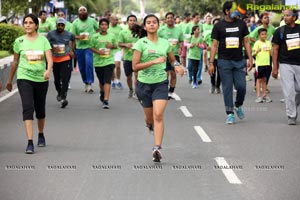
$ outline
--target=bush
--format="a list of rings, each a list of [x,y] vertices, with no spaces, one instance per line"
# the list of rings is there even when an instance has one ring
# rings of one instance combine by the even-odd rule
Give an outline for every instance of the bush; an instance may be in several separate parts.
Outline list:
[[[0,59],[6,57],[10,55],[11,54],[7,51],[4,51],[0,50]]]
[[[13,44],[16,38],[20,36],[25,34],[23,27],[19,27],[14,25],[6,24],[0,24],[0,50],[5,50],[11,52],[9,53],[13,53]]]

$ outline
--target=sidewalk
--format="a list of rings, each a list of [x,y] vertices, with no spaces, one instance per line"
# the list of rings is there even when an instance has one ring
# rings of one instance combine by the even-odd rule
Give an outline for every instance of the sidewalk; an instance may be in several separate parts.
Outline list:
[[[0,93],[0,98],[5,96],[8,92],[5,88],[5,87],[10,70],[11,65],[13,61],[13,55],[0,59],[0,79],[2,83],[2,91]]]

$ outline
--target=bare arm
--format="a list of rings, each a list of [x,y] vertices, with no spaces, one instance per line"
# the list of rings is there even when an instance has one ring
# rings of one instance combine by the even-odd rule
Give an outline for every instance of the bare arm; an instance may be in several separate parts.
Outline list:
[[[252,51],[251,52],[251,47],[247,37],[244,37],[243,42],[244,40],[244,45],[248,58],[248,71],[250,71],[252,69],[253,65],[253,58],[251,53]]]
[[[279,77],[278,76],[278,72],[279,66],[278,59],[279,45],[275,44],[273,44],[272,57],[273,67],[272,72],[272,76],[275,78]]]
[[[10,91],[12,90],[12,81],[14,77],[15,73],[16,72],[19,61],[19,56],[21,55],[14,53],[14,56],[11,68],[7,82],[6,87],[7,90]]]
[[[44,78],[45,80],[49,80],[49,78],[50,78],[53,66],[53,64],[52,53],[50,49],[45,52],[47,63],[47,69],[44,73]]]
[[[169,61],[174,68],[175,72],[181,75],[182,77],[184,74],[184,68],[181,64],[177,62],[173,52],[172,51],[168,53],[168,57]]]
[[[219,41],[218,43],[218,41],[214,39],[211,47],[210,48],[211,53],[210,56],[209,65],[208,72],[211,77],[214,73],[214,60],[217,50]]]

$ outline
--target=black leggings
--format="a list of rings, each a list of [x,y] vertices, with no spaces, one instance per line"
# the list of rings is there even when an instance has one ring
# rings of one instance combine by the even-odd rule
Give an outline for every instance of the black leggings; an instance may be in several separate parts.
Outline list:
[[[33,116],[34,110],[36,113],[36,118],[39,119],[44,119],[46,115],[45,113],[46,97],[48,89],[49,82],[48,81],[44,82],[34,82],[29,80],[19,79],[18,78],[17,83],[17,84],[22,103],[23,113],[23,121],[28,120],[33,120]]]
[[[73,61],[69,60],[67,61],[66,61],[58,63],[53,63],[53,68],[54,82],[56,90],[61,99],[66,99],[67,95],[68,88],[71,76],[72,68],[72,62]]]
[[[218,88],[220,87],[221,80],[218,67],[217,65],[217,61],[218,60],[214,59],[214,72],[212,76],[211,77],[211,85]]]
[[[190,59],[189,58],[190,62],[191,66],[192,64],[193,74],[193,83],[197,83],[197,76],[199,65],[200,60]]]

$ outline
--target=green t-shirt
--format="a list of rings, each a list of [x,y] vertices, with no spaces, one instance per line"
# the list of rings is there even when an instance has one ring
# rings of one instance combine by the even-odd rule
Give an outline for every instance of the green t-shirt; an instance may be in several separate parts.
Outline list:
[[[130,29],[126,28],[127,29],[124,29],[120,32],[119,37],[119,38],[118,42],[121,43],[133,43],[133,44],[139,39],[135,37],[132,34]],[[124,48],[124,60],[128,61],[132,61],[133,51],[132,49]]]
[[[211,32],[213,28],[213,24],[209,24],[206,23],[202,24],[202,34],[205,36],[208,32],[212,33]]]
[[[270,58],[272,47],[272,46],[271,42],[267,40],[264,42],[260,40],[257,40],[254,45],[253,48],[253,52],[257,51],[258,49],[262,49],[261,50],[256,56],[255,63],[256,61],[256,66],[270,66]]]
[[[65,28],[65,30],[71,32],[72,27],[72,23],[68,21],[66,21]]]
[[[204,42],[208,45],[206,46],[211,47],[213,42],[213,39],[211,37],[212,30],[208,31],[206,31],[206,34],[204,36]],[[207,57],[210,58],[211,51],[207,51]],[[215,59],[219,58],[216,56],[218,55],[216,52],[215,57]]]
[[[52,24],[48,21],[43,22],[45,23],[39,22],[39,25],[38,32],[41,36],[42,35],[46,37],[49,31],[50,33],[50,31],[54,29],[53,28]]]
[[[190,34],[190,36],[192,32],[192,28],[197,24],[194,24],[193,22],[189,22],[191,23],[188,23],[185,29],[184,35],[185,34]],[[203,24],[199,23],[197,25],[199,26],[200,32],[201,34],[203,31],[203,27],[202,29]]]
[[[46,37],[40,35],[33,41],[28,40],[25,36],[22,36],[16,39],[13,45],[13,48],[14,52],[20,56],[19,61],[17,73],[17,79],[23,79],[32,81],[37,82],[45,82],[44,75],[45,69],[46,71],[45,51],[51,49],[50,43]]]
[[[171,46],[167,40],[159,37],[157,43],[154,43],[151,41],[146,37],[143,38],[139,39],[135,44],[133,48],[133,49],[138,51],[141,52],[141,58],[140,62],[143,63],[153,60],[160,57],[164,56],[166,57],[168,53],[172,51],[172,47]],[[166,80],[167,80],[166,66],[166,62],[161,63],[153,65],[145,69],[138,71],[138,81],[149,84],[158,83],[162,82]]]
[[[158,35],[158,36],[162,38],[167,39],[172,47],[172,48],[174,55],[178,55],[178,49],[179,47],[181,42],[183,42],[183,34],[180,28],[176,27],[170,28],[167,26],[165,26],[159,30]]]
[[[112,64],[114,64],[114,60],[113,51],[111,51],[111,49],[106,48],[106,44],[111,43],[109,44],[116,45],[117,45],[117,42],[115,36],[112,34],[101,35],[100,33],[97,33],[93,35],[90,40],[90,46],[91,48],[100,49],[104,49],[106,53],[105,55],[101,55],[94,53],[93,54],[93,59],[94,67],[103,67]]]
[[[203,40],[201,36],[199,34],[198,38],[194,38],[196,37],[193,35],[192,35],[189,41],[190,44],[194,44],[194,47],[189,47],[188,54],[188,58],[191,59],[199,60],[201,59],[200,54],[200,49],[199,44],[203,43]]]
[[[107,32],[113,34],[116,39],[116,41],[118,41],[119,33],[121,32],[122,28],[120,25],[115,25],[117,26],[112,27],[114,26],[109,26],[109,28]],[[114,53],[116,52],[121,50],[120,49],[119,46],[118,48],[113,50],[113,54]]]
[[[51,17],[47,17],[46,21],[50,23],[51,23],[52,27],[55,27],[56,26],[57,18],[58,17],[55,16]]]
[[[89,48],[89,40],[91,36],[95,33],[98,28],[98,24],[94,18],[88,17],[87,20],[83,21],[78,18],[74,20],[73,24],[72,25],[71,31],[75,36],[84,35],[85,35],[85,38],[81,40],[77,39],[76,40],[76,48],[79,49],[85,49]]]

